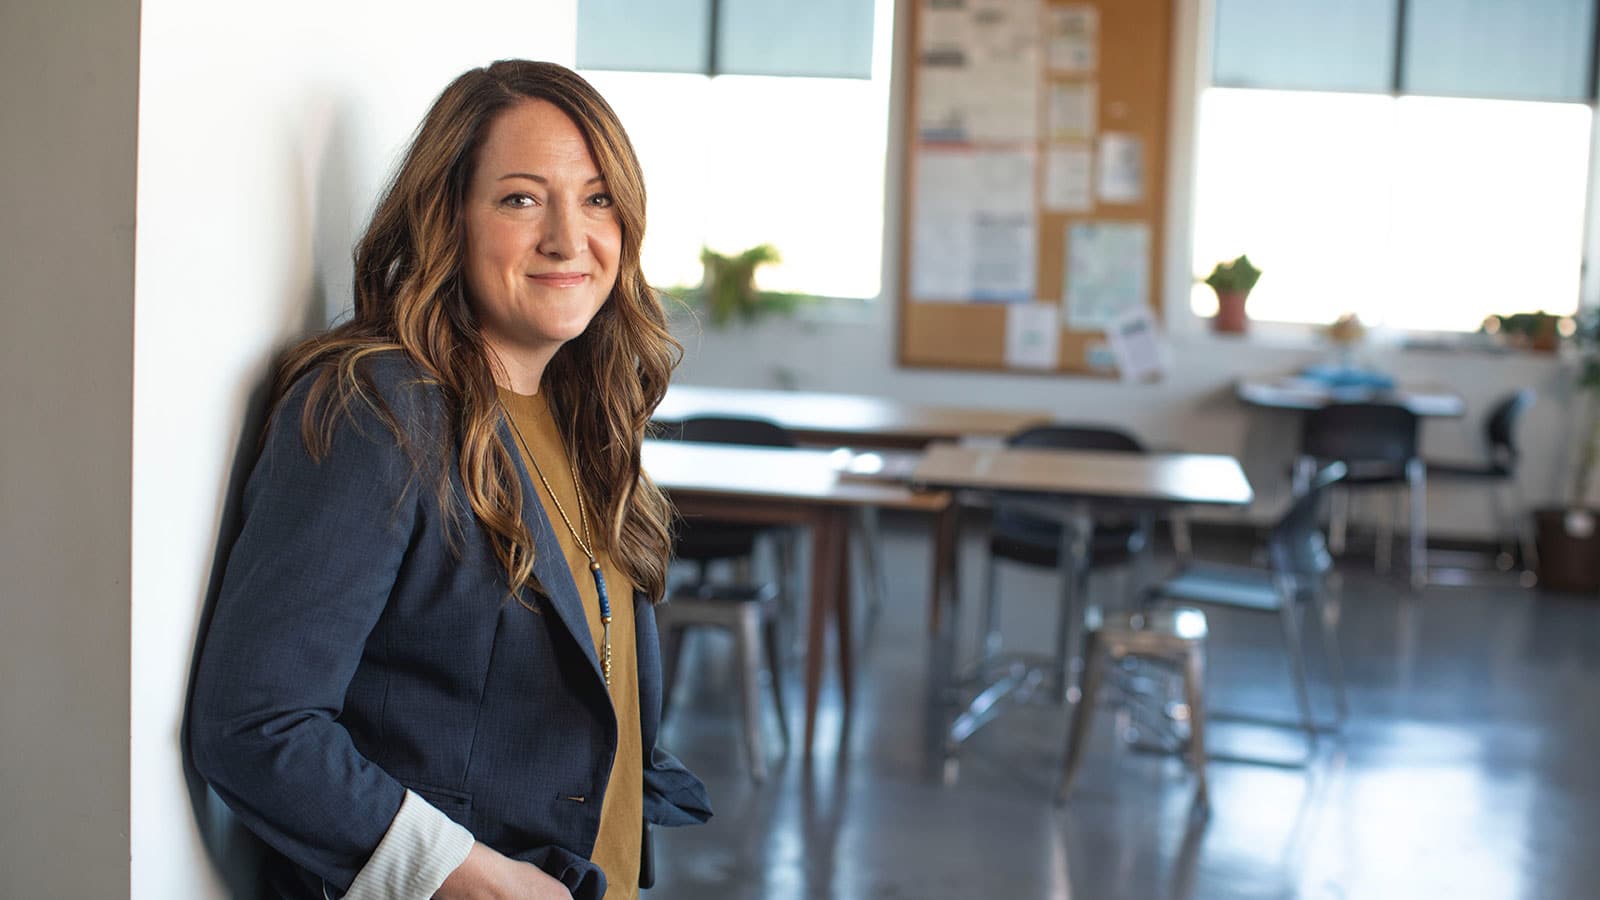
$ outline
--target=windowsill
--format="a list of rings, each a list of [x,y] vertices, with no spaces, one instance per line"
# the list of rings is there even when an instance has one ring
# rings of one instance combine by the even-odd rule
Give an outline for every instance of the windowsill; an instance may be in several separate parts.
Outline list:
[[[1558,360],[1565,354],[1531,350],[1494,343],[1475,333],[1389,329],[1373,329],[1355,346],[1360,352],[1385,354],[1402,353],[1444,354],[1453,356],[1470,355],[1501,358]],[[1246,334],[1220,334],[1211,330],[1209,318],[1190,315],[1181,326],[1168,331],[1174,344],[1212,347],[1243,346],[1282,350],[1301,350],[1328,353],[1337,349],[1323,334],[1325,326],[1301,323],[1252,320]]]
[[[669,303],[668,312],[669,322],[675,325],[688,325],[708,332],[758,328],[788,324],[806,328],[812,327],[857,326],[870,325],[878,321],[881,315],[880,300],[876,298],[837,298],[819,297],[796,307],[793,311],[764,313],[752,323],[734,321],[722,326],[713,325],[705,312],[697,307],[682,308]]]

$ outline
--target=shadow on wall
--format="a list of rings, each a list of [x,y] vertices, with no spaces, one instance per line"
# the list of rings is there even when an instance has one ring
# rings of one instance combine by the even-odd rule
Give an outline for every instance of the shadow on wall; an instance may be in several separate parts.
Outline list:
[[[275,397],[274,382],[285,355],[304,336],[328,327],[335,316],[349,307],[352,287],[352,248],[356,239],[355,204],[358,180],[350,106],[332,102],[324,95],[313,95],[304,105],[283,159],[284,184],[292,192],[282,245],[294,248],[281,280],[284,286],[279,302],[283,332],[277,336],[275,353],[253,368],[241,390],[246,397],[243,418],[225,485],[216,541],[191,658],[180,737],[184,774],[196,823],[209,856],[231,897],[249,900],[268,896],[261,879],[262,862],[268,850],[200,777],[193,764],[189,739],[189,706],[193,699],[195,674],[223,580],[229,554],[242,529],[242,503],[245,486],[256,460]]]
[[[219,530],[190,664],[180,736],[184,775],[196,821],[211,861],[222,878],[231,897],[250,900],[263,896],[260,884],[260,869],[266,846],[242,825],[218,795],[205,784],[194,767],[190,746],[190,707],[194,694],[195,673],[226,568],[228,555],[241,530],[243,489],[259,454],[261,438],[267,422],[273,378],[263,376],[249,392],[245,415],[228,477]]]

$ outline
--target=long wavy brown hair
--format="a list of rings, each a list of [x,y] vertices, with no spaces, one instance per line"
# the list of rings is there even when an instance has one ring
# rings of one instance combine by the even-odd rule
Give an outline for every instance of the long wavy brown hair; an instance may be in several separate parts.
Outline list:
[[[614,111],[584,78],[557,64],[505,59],[460,75],[438,97],[424,119],[355,252],[353,318],[292,348],[280,370],[278,392],[314,371],[300,430],[313,456],[325,454],[339,419],[357,402],[370,405],[405,443],[408,433],[376,396],[359,363],[374,353],[403,351],[443,395],[450,423],[442,446],[412,449],[454,460],[472,515],[488,535],[515,597],[534,581],[534,538],[522,515],[523,491],[513,453],[496,435],[502,418],[490,354],[469,304],[464,280],[464,198],[490,125],[501,112],[529,99],[547,100],[566,113],[584,134],[621,225],[622,243],[616,286],[582,335],[564,345],[547,366],[541,384],[575,460],[580,488],[593,508],[602,512],[608,549],[614,561],[655,601],[663,596],[670,550],[670,506],[641,468],[641,439],[683,350],[667,329],[660,300],[641,275],[640,248],[645,226],[646,194],[638,159]],[[446,466],[440,468],[437,490],[445,509],[460,517]]]

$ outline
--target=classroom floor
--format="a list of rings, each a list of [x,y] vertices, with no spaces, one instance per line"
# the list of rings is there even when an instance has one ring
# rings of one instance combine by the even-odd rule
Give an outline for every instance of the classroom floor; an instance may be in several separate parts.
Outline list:
[[[775,720],[766,712],[773,771],[766,784],[752,784],[741,753],[730,640],[711,632],[688,642],[676,704],[662,740],[706,780],[718,815],[702,828],[657,829],[658,883],[650,898],[1149,898],[1413,898],[1565,900],[1600,897],[1600,724],[1600,602],[1542,595],[1489,575],[1478,587],[1433,587],[1413,595],[1356,559],[1340,566],[1340,630],[1353,713],[1342,735],[1325,740],[1313,766],[1299,769],[1212,762],[1210,817],[1191,816],[1192,779],[1174,758],[1137,752],[1121,744],[1115,709],[1101,710],[1072,800],[1063,810],[1053,804],[1068,714],[1061,707],[1013,708],[965,745],[953,785],[925,745],[927,545],[915,521],[887,522],[886,567],[896,581],[881,619],[861,652],[853,723],[840,752],[818,751],[807,765],[798,752],[802,695],[796,664],[785,677],[796,751],[781,757]],[[1276,623],[1217,612],[1210,619],[1210,704],[1292,713]],[[1048,647],[1051,576],[1014,566],[1005,570],[1007,640],[1012,647],[1043,651]],[[1209,737],[1214,748],[1294,755],[1304,744],[1269,731],[1218,723]],[[830,675],[819,720],[817,748],[840,746],[841,709]],[[969,634],[982,549],[971,539],[963,547],[962,570]],[[1208,546],[1201,535],[1201,554],[1238,554],[1238,542]]]

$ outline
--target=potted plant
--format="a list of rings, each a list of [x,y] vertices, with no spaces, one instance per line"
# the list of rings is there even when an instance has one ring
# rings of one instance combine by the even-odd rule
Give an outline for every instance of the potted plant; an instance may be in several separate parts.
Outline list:
[[[1511,346],[1541,352],[1554,352],[1558,349],[1560,317],[1542,311],[1492,316],[1485,322],[1485,331],[1499,335]]]
[[[762,244],[733,255],[724,255],[707,248],[702,248],[701,259],[704,269],[703,281],[699,287],[675,289],[669,292],[706,311],[714,327],[721,327],[736,319],[743,322],[750,322],[767,313],[787,313],[796,308],[808,295],[758,290],[754,278],[757,270],[763,265],[780,262],[778,251],[770,244]]]
[[[1572,338],[1579,350],[1579,363],[1574,388],[1584,413],[1577,419],[1576,463],[1566,506],[1535,510],[1540,586],[1548,590],[1594,594],[1600,593],[1600,512],[1589,504],[1590,491],[1600,459],[1600,311],[1590,310],[1579,316]]]
[[[1215,290],[1218,298],[1218,311],[1213,320],[1213,330],[1219,333],[1244,333],[1248,326],[1245,304],[1249,292],[1256,284],[1262,273],[1248,259],[1245,254],[1231,261],[1218,263],[1203,281]]]

